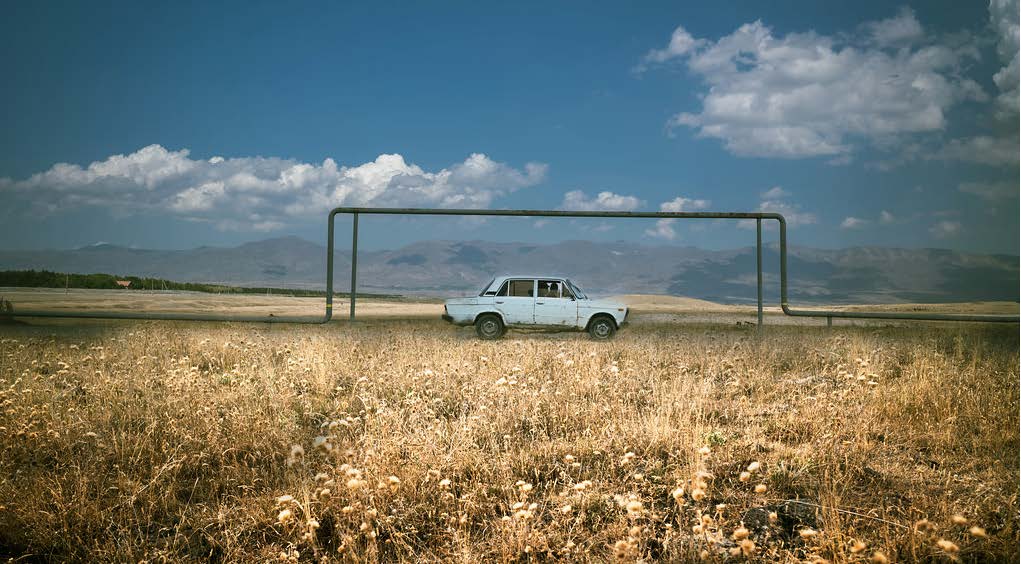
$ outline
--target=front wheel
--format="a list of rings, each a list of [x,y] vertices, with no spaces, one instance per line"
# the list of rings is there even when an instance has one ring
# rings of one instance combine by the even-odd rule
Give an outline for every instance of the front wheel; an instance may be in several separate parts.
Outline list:
[[[493,340],[498,339],[504,334],[504,326],[499,316],[495,314],[483,314],[477,318],[475,324],[476,332],[479,338],[485,340]]]
[[[588,331],[591,337],[596,340],[607,340],[613,337],[616,331],[616,325],[613,320],[605,316],[601,316],[593,320],[590,325]]]

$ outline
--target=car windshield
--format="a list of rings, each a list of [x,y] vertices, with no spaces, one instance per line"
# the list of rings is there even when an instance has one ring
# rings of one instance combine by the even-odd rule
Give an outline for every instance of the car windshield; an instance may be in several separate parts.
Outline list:
[[[575,295],[577,299],[587,299],[587,295],[576,285],[570,280],[566,280],[567,283],[572,290]]]
[[[486,295],[486,291],[488,290],[495,280],[495,278],[489,281],[481,290],[478,295],[479,297]],[[492,293],[495,294],[495,291]]]

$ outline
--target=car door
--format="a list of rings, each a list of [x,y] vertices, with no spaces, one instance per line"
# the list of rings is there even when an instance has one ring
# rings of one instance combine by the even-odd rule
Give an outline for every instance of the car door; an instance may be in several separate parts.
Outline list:
[[[538,279],[537,284],[534,311],[535,323],[539,325],[558,326],[573,326],[577,324],[578,306],[569,289],[562,280],[554,279]]]
[[[503,285],[494,300],[495,307],[500,311],[506,324],[511,325],[532,324],[534,320],[535,290],[535,279],[509,279]]]

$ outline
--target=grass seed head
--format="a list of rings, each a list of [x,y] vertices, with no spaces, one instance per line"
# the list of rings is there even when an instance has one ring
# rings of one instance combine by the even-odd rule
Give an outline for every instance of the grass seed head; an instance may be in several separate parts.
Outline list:
[[[948,553],[955,553],[959,551],[959,547],[951,541],[943,539],[939,539],[936,544],[939,548]]]
[[[986,538],[987,536],[985,529],[976,525],[977,526],[973,526],[969,529],[969,533],[973,536],[977,538]]]

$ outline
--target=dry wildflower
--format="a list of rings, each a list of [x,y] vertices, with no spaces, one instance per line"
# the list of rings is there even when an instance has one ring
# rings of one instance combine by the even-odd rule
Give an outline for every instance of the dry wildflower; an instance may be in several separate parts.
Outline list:
[[[702,524],[704,527],[708,527],[712,525],[713,523],[713,519],[710,515],[706,514],[702,514],[700,519]]]
[[[711,454],[711,450],[709,446],[704,446],[699,449],[698,453],[703,456],[708,456]]]
[[[634,452],[629,451],[624,454],[621,460],[621,464],[624,465],[630,464],[636,456]]]
[[[755,472],[759,470],[760,468],[760,463],[757,461],[753,461],[748,465],[747,470],[749,472]]]
[[[887,556],[881,551],[876,551],[873,555],[871,561],[874,564],[888,564],[889,560]]]
[[[559,511],[564,514],[572,513],[573,509],[573,508],[570,504],[566,504],[559,508]]]
[[[986,538],[987,534],[984,528],[977,526],[973,526],[969,529],[969,533],[973,536],[979,538]]]
[[[680,487],[675,488],[671,493],[672,496],[678,504],[681,504],[685,493],[684,488],[679,486]]]
[[[761,494],[766,492],[768,488],[765,484],[760,484],[755,485],[754,492],[760,494]]]
[[[332,494],[332,490],[329,488],[324,488],[319,491],[318,497],[323,500],[326,500],[330,498]]]
[[[304,450],[302,446],[298,444],[295,444],[291,447],[289,456],[286,463],[289,468],[299,461],[304,455]]]
[[[315,519],[309,519],[307,522],[307,526],[311,529],[317,529],[320,527],[320,523]]]
[[[692,499],[697,502],[702,501],[706,496],[705,491],[701,488],[696,488],[692,490],[691,495]]]
[[[959,548],[956,544],[950,541],[943,539],[939,539],[936,544],[939,548],[948,553],[954,553],[958,552]]]
[[[742,482],[746,482],[750,480],[751,475],[748,471],[744,471],[740,473],[739,477],[739,481]]]
[[[367,483],[367,482],[358,478],[353,478],[348,480],[346,484],[348,489],[355,490],[363,488]]]
[[[449,489],[451,485],[451,480],[446,478],[443,478],[445,479],[440,480],[439,485],[440,488],[445,489]]]
[[[710,556],[710,554],[708,550],[704,549],[700,552],[700,559],[705,560],[709,560]]]
[[[282,505],[296,501],[292,495],[286,494],[288,495],[283,495],[278,497],[276,501],[278,505]]]
[[[517,485],[519,489],[522,493],[526,493],[530,492],[533,488],[533,484],[520,481]]]
[[[748,537],[750,533],[748,529],[742,526],[734,530],[732,537],[735,540],[739,541]]]
[[[750,539],[746,538],[741,541],[739,546],[741,551],[745,556],[749,556],[753,554],[756,547],[755,543]]]
[[[401,481],[396,475],[390,475],[387,481],[390,489],[395,490],[401,485]]]
[[[627,511],[629,517],[634,518],[641,516],[644,512],[644,506],[641,501],[633,500],[628,502],[625,507]]]
[[[935,529],[935,526],[927,519],[924,518],[919,520],[914,523],[914,529],[922,531],[930,531]]]
[[[318,436],[313,439],[313,448],[322,450],[328,452],[332,450],[333,446],[329,441],[329,437],[323,436]]]
[[[802,539],[807,540],[812,538],[816,536],[818,532],[810,528],[800,530],[799,534]]]
[[[576,483],[572,488],[577,491],[582,491],[592,486],[592,482],[589,480],[584,480],[584,481]]]
[[[570,454],[566,454],[563,458],[564,462],[568,463],[569,464],[574,462],[575,461],[575,457],[574,456]]]
[[[616,542],[612,547],[613,553],[615,558],[619,560],[623,560],[629,557],[632,547],[632,543],[628,541],[621,540]]]
[[[851,544],[850,548],[850,552],[857,554],[865,550],[867,546],[861,540],[854,539]]]
[[[955,514],[951,517],[951,521],[955,524],[965,526],[968,522],[967,518],[959,514]]]
[[[289,522],[293,517],[293,512],[289,509],[283,509],[278,513],[277,520],[278,524],[285,524]]]

